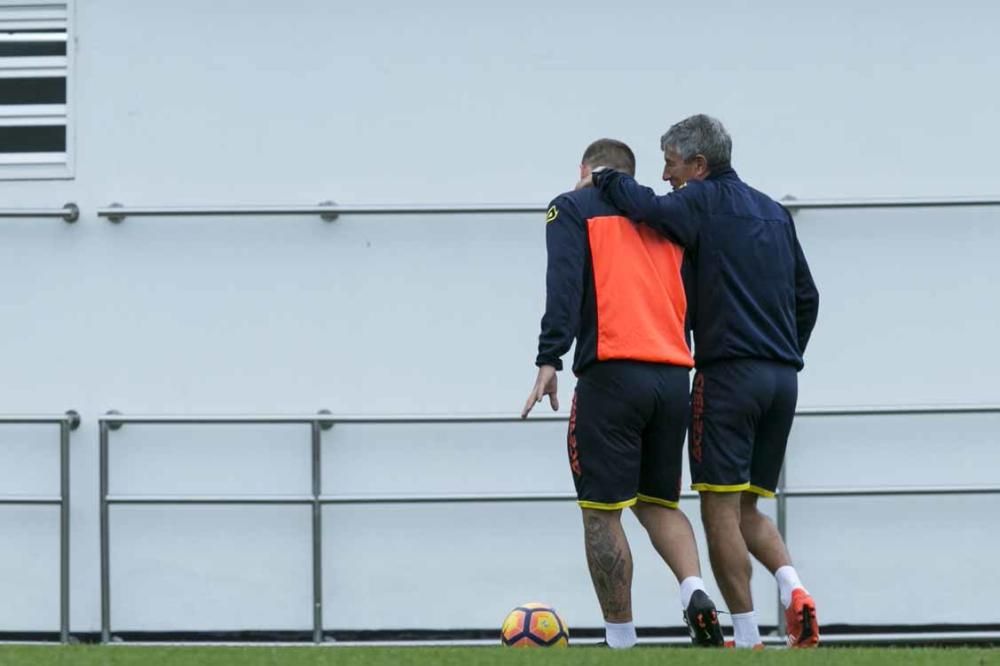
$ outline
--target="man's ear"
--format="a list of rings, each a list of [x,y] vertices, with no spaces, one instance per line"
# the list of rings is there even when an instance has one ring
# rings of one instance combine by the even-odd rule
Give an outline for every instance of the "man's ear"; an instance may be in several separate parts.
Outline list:
[[[707,158],[701,154],[697,154],[692,158],[695,163],[695,169],[697,177],[702,178],[706,177],[710,174],[710,170]]]

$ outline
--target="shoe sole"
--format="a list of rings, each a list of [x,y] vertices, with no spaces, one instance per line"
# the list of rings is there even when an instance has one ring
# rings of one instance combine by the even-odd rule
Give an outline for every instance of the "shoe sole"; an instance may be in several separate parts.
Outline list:
[[[798,638],[789,635],[787,641],[789,646],[793,648],[813,648],[818,646],[819,642],[819,628],[816,619],[816,613],[815,606],[811,604],[803,604],[801,611],[802,632]]]
[[[710,617],[706,620],[706,612],[699,612],[695,615],[693,627],[696,637],[692,637],[695,645],[709,647],[720,647],[724,646],[724,640],[722,636],[721,627],[718,621],[717,611],[712,610]]]

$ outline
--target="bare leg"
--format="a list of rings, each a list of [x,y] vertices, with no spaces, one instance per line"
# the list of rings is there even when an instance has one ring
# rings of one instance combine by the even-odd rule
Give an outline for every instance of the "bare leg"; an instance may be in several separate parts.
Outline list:
[[[621,623],[632,622],[631,587],[633,567],[631,552],[621,522],[621,510],[611,511],[588,509],[583,509],[586,553],[591,576],[601,607],[604,618],[607,622]]]
[[[792,564],[786,547],[775,525],[767,516],[760,512],[757,506],[758,495],[748,492],[743,492],[741,499],[740,529],[749,552],[773,574],[781,567]]]
[[[637,518],[647,532],[654,548],[671,570],[679,583],[690,576],[701,576],[699,559],[693,530],[687,516],[678,509],[673,509],[655,504],[641,501],[632,507]]]
[[[751,564],[748,549],[740,529],[740,493],[701,492],[702,518],[706,533],[713,573],[731,613],[738,614],[753,611],[752,597],[750,588]]]

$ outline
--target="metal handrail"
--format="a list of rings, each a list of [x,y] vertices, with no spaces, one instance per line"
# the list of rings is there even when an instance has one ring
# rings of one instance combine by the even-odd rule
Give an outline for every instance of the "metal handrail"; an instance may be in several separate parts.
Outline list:
[[[39,496],[17,495],[0,496],[0,506],[58,506],[60,510],[59,555],[60,627],[59,631],[61,643],[69,643],[70,617],[70,466],[69,454],[70,432],[76,430],[80,424],[80,416],[76,411],[70,410],[63,414],[45,415],[0,415],[0,425],[58,425],[60,430],[60,492],[58,496]]]
[[[491,214],[544,213],[546,206],[538,204],[435,204],[343,205],[328,201],[313,205],[260,205],[184,206],[125,206],[116,202],[98,210],[98,217],[103,217],[114,223],[121,222],[126,217],[223,216],[319,215],[324,221],[335,221],[341,214],[360,215],[417,215],[440,214]]]
[[[109,493],[110,478],[109,469],[109,443],[111,431],[121,428],[125,423],[166,424],[246,424],[251,423],[274,424],[296,424],[309,425],[311,432],[311,465],[312,491],[310,495],[278,497],[273,496],[215,497],[193,498],[206,501],[188,501],[179,503],[198,504],[287,504],[312,505],[313,642],[322,643],[322,529],[320,496],[322,491],[321,478],[321,431],[332,426],[329,411],[323,410],[317,414],[297,416],[279,415],[262,416],[258,418],[245,416],[209,416],[201,420],[197,417],[129,417],[113,411],[99,418],[100,535],[101,638],[106,644],[111,638],[110,588],[110,507],[114,504],[177,504],[181,497],[160,497],[150,496],[133,499],[113,496]]]
[[[108,504],[137,505],[175,505],[186,504],[209,505],[303,505],[312,504],[316,499],[311,495],[209,495],[193,496],[171,495],[109,495],[105,498]]]
[[[127,206],[116,202],[98,210],[97,215],[116,223],[128,217],[248,216],[297,215],[319,215],[324,221],[334,221],[341,215],[376,215],[527,214],[543,213],[548,206],[541,204],[339,204],[327,200],[316,205],[220,205],[160,206]],[[994,196],[921,198],[917,197],[841,199],[799,199],[789,196],[779,202],[793,211],[824,209],[847,209],[992,206],[1000,205],[1000,197]]]
[[[864,407],[860,406],[828,407],[820,406],[803,408],[796,410],[796,416],[818,417],[823,416],[835,417],[839,416],[924,415],[961,414],[977,414],[1000,413],[1000,405],[990,404],[944,404],[942,405],[889,405]]]
[[[337,424],[475,424],[518,422],[524,420],[533,422],[540,421],[567,421],[569,417],[565,414],[540,413],[525,420],[516,415],[505,414],[403,415],[334,415],[327,411],[307,416],[273,414],[251,415],[224,414],[188,415],[129,415],[110,413],[100,417],[100,421],[107,422],[111,428],[124,424],[154,424],[158,425],[179,424],[301,424],[317,421],[326,426]]]
[[[308,415],[128,415],[111,412],[99,418],[100,445],[101,603],[101,636],[104,643],[111,640],[110,611],[110,535],[109,508],[115,505],[311,505],[313,509],[312,536],[313,558],[313,643],[323,642],[322,589],[322,507],[328,505],[419,504],[438,503],[567,502],[577,500],[573,493],[422,493],[383,495],[325,495],[322,491],[321,464],[321,432],[339,424],[475,424],[524,422],[537,423],[568,421],[567,415],[543,413],[526,420],[514,415],[335,415],[325,411]],[[109,493],[109,433],[126,424],[173,425],[301,424],[311,426],[312,460],[312,493],[307,495],[114,495]],[[919,495],[967,495],[1000,494],[1000,486],[979,485],[953,486],[786,488],[783,474],[776,495],[777,524],[782,536],[786,536],[787,499],[792,498],[914,496]],[[796,415],[804,417],[969,414],[1000,413],[1000,405],[938,405],[932,406],[821,407],[799,409]],[[689,491],[681,493],[681,499],[696,499],[699,493]],[[864,634],[844,640],[865,642]],[[778,609],[779,626],[783,621],[783,613]]]
[[[35,495],[6,495],[0,497],[0,505],[24,506],[31,505],[60,505],[62,500],[61,496]]]
[[[361,425],[406,424],[479,424],[527,421],[558,422],[568,421],[568,414],[543,412],[531,414],[526,420],[517,415],[489,413],[449,414],[398,414],[385,415],[351,414],[335,415],[327,411],[307,416],[272,414],[251,415],[229,414],[165,414],[161,415],[141,414],[129,415],[110,412],[98,419],[113,428],[122,424],[155,424],[159,425],[178,424],[297,424],[319,421],[324,425],[343,424]],[[939,405],[831,406],[804,407],[796,410],[795,417],[824,417],[895,415],[918,415],[988,413],[1000,413],[1000,405],[990,404],[945,404]]]
[[[996,196],[927,197],[893,197],[849,199],[807,199],[799,200],[792,196],[787,196],[779,201],[785,207],[794,210],[817,209],[858,209],[887,208],[944,207],[991,206],[1000,205],[1000,197]]]
[[[828,487],[783,489],[779,492],[786,497],[803,498],[844,497],[898,497],[928,495],[935,496],[960,495],[959,496],[1000,494],[1000,486],[994,485],[970,485],[968,486],[909,486],[887,487]]]
[[[60,218],[69,223],[73,223],[77,221],[80,213],[79,208],[75,203],[67,203],[61,208],[35,208],[13,209],[0,209],[0,218]]]
[[[374,417],[364,416],[344,417],[334,416],[326,409],[318,413],[307,415],[204,415],[200,416],[180,415],[149,416],[145,415],[125,415],[112,411],[98,419],[99,431],[101,589],[101,638],[105,643],[111,639],[110,590],[110,529],[109,510],[112,505],[176,505],[189,504],[222,505],[311,505],[313,509],[312,534],[313,560],[313,638],[315,643],[322,643],[322,505],[348,502],[322,495],[320,433],[338,423],[505,423],[523,421],[520,417],[511,415],[451,416],[404,416]],[[276,496],[270,495],[208,496],[153,495],[149,496],[114,495],[110,494],[109,453],[110,433],[126,424],[167,425],[233,425],[254,424],[301,424],[310,426],[312,447],[312,493],[308,495]],[[563,415],[541,415],[530,422],[564,421]],[[491,500],[484,495],[476,501],[514,501],[508,496]],[[560,493],[557,497],[547,497],[543,500],[556,499],[561,501],[571,496]]]
[[[1000,631],[962,631],[958,632],[893,633],[823,634],[822,645],[858,645],[943,644],[994,643],[1000,640]],[[488,647],[497,645],[497,638],[485,639],[427,640],[413,639],[368,641],[360,640],[338,641],[330,645],[335,648],[384,647],[406,648],[415,647]],[[687,636],[641,636],[638,642],[639,646],[690,646],[692,640]],[[760,639],[764,645],[778,647],[787,645],[783,636],[764,635]],[[594,646],[600,644],[604,639],[594,637],[572,638],[572,644],[578,646]],[[237,646],[241,643],[207,643],[206,645]],[[152,643],[149,645],[172,645],[169,643]]]

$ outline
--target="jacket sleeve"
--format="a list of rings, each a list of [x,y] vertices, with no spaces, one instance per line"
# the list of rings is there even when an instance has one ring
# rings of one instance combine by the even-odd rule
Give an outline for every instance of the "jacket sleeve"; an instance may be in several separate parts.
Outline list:
[[[818,316],[819,294],[804,254],[795,231],[794,223],[789,219],[792,225],[795,256],[795,290],[797,334],[800,353],[804,354]]]
[[[698,212],[696,189],[700,189],[700,183],[694,183],[666,195],[659,196],[650,188],[640,185],[629,175],[613,170],[603,170],[593,176],[594,186],[600,190],[603,198],[629,218],[644,223],[675,243],[690,249],[696,245],[701,216]]]
[[[559,197],[550,204],[546,218],[547,269],[546,276],[546,308],[542,318],[536,365],[551,365],[560,371],[563,367],[561,356],[568,352],[578,331],[582,302],[587,249],[587,240],[584,220],[580,216],[572,202],[567,198]]]

